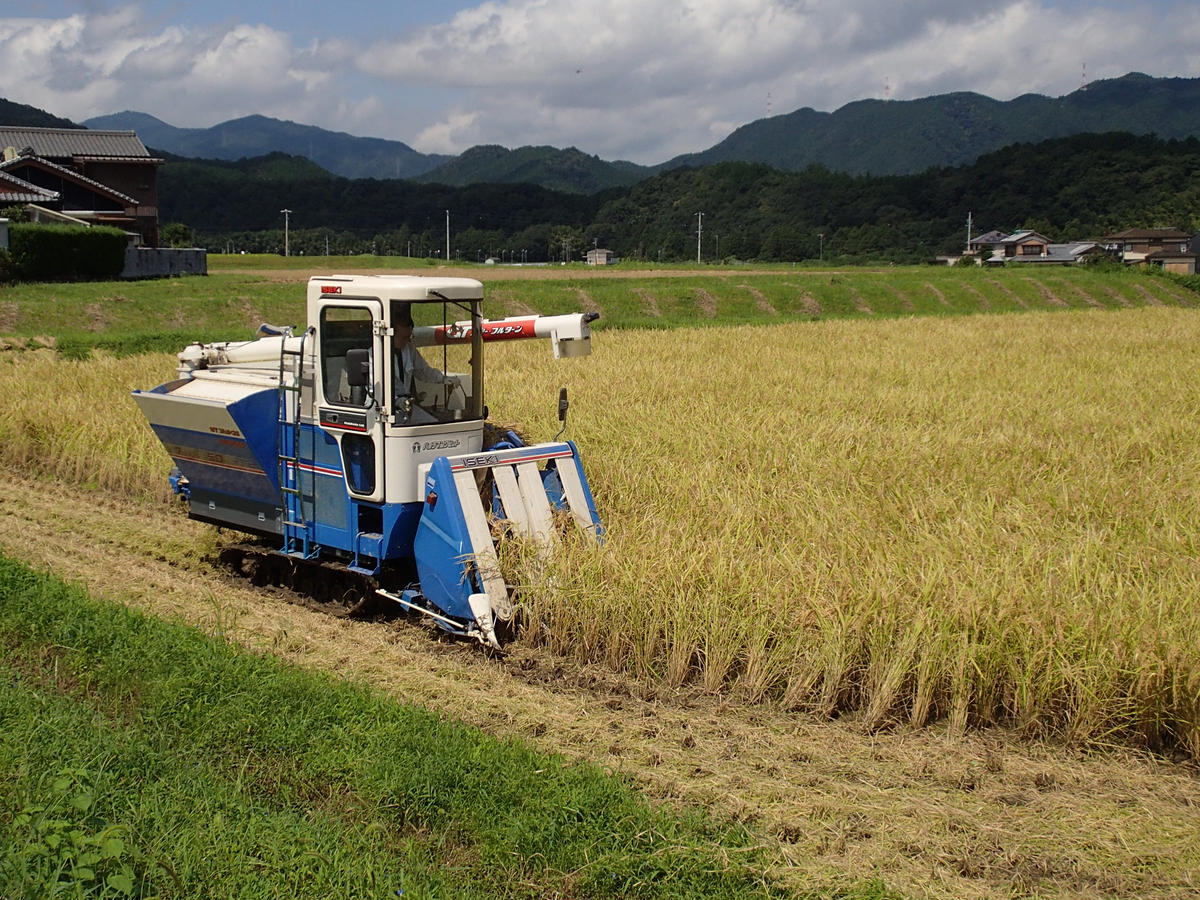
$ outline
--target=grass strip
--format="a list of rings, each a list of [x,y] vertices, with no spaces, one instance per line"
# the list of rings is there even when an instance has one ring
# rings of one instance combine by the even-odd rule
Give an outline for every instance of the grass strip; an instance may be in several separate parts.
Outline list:
[[[627,784],[586,765],[571,764],[390,700],[369,690],[237,650],[188,628],[90,599],[82,590],[0,556],[0,847],[0,897],[95,896],[382,897],[386,896],[757,897],[779,895],[761,875],[770,861],[743,829],[651,807]]]
[[[549,315],[587,310],[602,313],[595,329],[664,329],[817,320],[963,316],[971,314],[1160,305],[1191,307],[1200,304],[1196,279],[1099,267],[1004,267],[997,269],[930,267],[814,269],[802,267],[737,269],[709,267],[687,274],[659,272],[598,272],[593,268],[528,270],[525,277],[490,279],[496,272],[485,267],[449,270],[455,275],[470,274],[485,281],[484,315],[495,318],[538,312]],[[223,270],[206,277],[129,282],[8,285],[0,302],[0,346],[35,347],[51,344],[69,358],[85,358],[95,349],[115,355],[178,350],[192,341],[248,340],[262,322],[301,327],[306,324],[305,283],[266,278],[262,269],[280,267],[268,256],[253,271]],[[330,271],[359,271],[368,261],[329,260],[319,263]]]

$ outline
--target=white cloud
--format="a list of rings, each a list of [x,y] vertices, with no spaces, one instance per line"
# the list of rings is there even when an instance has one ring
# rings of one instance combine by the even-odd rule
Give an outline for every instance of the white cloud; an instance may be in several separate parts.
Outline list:
[[[9,99],[38,106],[50,112],[78,120],[129,108],[149,112],[177,125],[201,126],[252,113],[283,116],[289,111],[311,114],[316,124],[326,103],[312,103],[312,93],[328,83],[331,69],[344,59],[345,48],[335,43],[328,48],[295,48],[288,33],[262,25],[240,25],[225,29],[187,29],[171,26],[148,29],[137,7],[125,6],[109,12],[58,19],[0,19],[0,58],[6,59],[3,94]]]
[[[743,123],[763,116],[769,95],[775,114],[807,105],[827,111],[864,96],[904,99],[957,90],[975,90],[1003,100],[1029,91],[1060,95],[1078,87],[1081,65],[1090,58],[1092,77],[1112,77],[1135,69],[1163,75],[1198,75],[1200,8],[1179,3],[1166,15],[1161,7],[1050,7],[1036,0],[1012,0],[982,7],[941,0],[904,4],[874,0],[853,0],[837,5],[801,0],[613,0],[602,6],[544,0],[488,0],[443,24],[423,29],[399,41],[380,42],[359,64],[376,77],[452,84],[465,90],[464,99],[424,133],[438,136],[439,150],[465,149],[446,143],[470,135],[511,146],[526,143],[573,144],[607,158],[624,156],[651,163],[709,146],[732,129],[714,135],[715,123]],[[451,125],[470,113],[470,130]]]
[[[829,111],[858,98],[884,96],[903,99],[969,89],[1004,100],[1028,91],[1060,95],[1078,87],[1083,62],[1092,80],[1138,70],[1155,75],[1200,76],[1200,7],[1180,0],[1137,0],[1125,6],[1056,6],[1049,0],[1002,0],[982,7],[949,0],[845,0],[840,4],[810,0],[613,0],[601,5],[573,0],[485,0],[445,21],[366,46],[338,33],[300,46],[283,12],[275,25],[258,23],[187,26],[154,20],[152,0],[58,19],[0,18],[1,95],[76,119],[127,109],[149,112],[179,126],[202,126],[255,112],[358,134],[403,140],[426,152],[455,153],[477,143],[574,145],[589,153],[650,163],[711,146],[737,126],[765,115],[768,96],[774,114],[806,106]]]
[[[486,136],[482,134],[477,126],[478,113],[458,113],[427,127],[415,137],[414,143],[420,146],[423,152],[434,153],[455,154],[467,147],[489,142]]]

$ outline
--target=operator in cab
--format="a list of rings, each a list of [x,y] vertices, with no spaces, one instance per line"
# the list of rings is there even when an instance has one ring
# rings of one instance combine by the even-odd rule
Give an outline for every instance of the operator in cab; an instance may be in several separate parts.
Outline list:
[[[392,382],[393,388],[392,411],[404,424],[415,425],[427,424],[438,421],[437,417],[417,404],[419,385],[445,385],[448,392],[460,384],[453,374],[444,373],[428,363],[412,343],[414,324],[409,303],[392,303]]]

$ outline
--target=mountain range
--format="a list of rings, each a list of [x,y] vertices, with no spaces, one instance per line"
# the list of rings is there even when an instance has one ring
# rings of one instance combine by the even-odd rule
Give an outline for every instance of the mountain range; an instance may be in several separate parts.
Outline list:
[[[1082,133],[1124,132],[1170,138],[1200,137],[1200,79],[1154,78],[1137,72],[1119,78],[1098,81],[1060,98],[1027,93],[1008,101],[998,101],[973,92],[959,92],[906,101],[865,100],[852,102],[829,114],[806,108],[745,124],[718,144],[702,152],[673,158],[661,169],[735,161],[764,163],[783,171],[800,171],[816,163],[839,173],[883,175],[915,174],[933,167],[968,165],[984,154],[1015,143],[1032,143]]]
[[[208,128],[178,128],[145,113],[126,111],[85,120],[82,124],[90,129],[135,131],[144,144],[174,155],[195,158],[235,160],[278,152],[305,157],[333,174],[349,178],[412,178],[423,174],[452,159],[447,156],[420,153],[403,142],[357,136],[258,115],[252,115],[220,123]]]
[[[1121,131],[1171,138],[1200,136],[1200,79],[1157,78],[1134,72],[1119,78],[1097,81],[1060,98],[1028,93],[1005,102],[967,91],[904,101],[861,100],[828,113],[806,108],[744,124],[715,146],[647,167],[624,161],[606,161],[575,148],[476,146],[456,157],[420,153],[401,141],[362,137],[254,114],[206,128],[177,128],[147,114],[128,111],[84,120],[87,128],[135,130],[146,145],[176,156],[232,160],[280,152],[307,158],[333,174],[349,178],[405,179],[456,186],[478,183],[532,183],[555,190],[589,194],[610,188],[629,186],[663,171],[733,161],[762,163],[783,171],[801,171],[812,165],[850,174],[897,175],[971,163],[983,154],[1016,143],[1030,143],[1073,134]],[[0,101],[0,121],[33,108]]]

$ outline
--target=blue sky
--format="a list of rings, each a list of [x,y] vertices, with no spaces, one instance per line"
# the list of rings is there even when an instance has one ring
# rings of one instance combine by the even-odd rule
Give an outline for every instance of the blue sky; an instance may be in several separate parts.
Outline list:
[[[263,2],[147,0],[0,0],[0,96],[76,120],[126,110],[143,111],[180,127],[204,127],[254,112],[358,135],[401,140],[424,152],[456,153],[476,144],[573,146],[602,157],[650,164],[709,147],[746,122],[807,106],[828,112],[858,98],[905,99],[967,89],[1005,100],[1027,91],[1062,96],[1088,81],[1139,71],[1158,76],[1200,77],[1200,4],[1178,0],[1133,0],[1126,4],[1044,0],[999,0],[983,5],[951,0],[608,0],[492,0],[437,3],[289,0]]]

